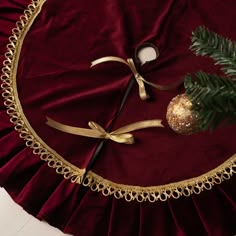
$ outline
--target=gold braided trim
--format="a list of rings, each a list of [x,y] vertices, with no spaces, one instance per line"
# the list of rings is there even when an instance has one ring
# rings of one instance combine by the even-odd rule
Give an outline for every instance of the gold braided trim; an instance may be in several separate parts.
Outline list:
[[[145,187],[128,185],[115,183],[100,176],[96,174],[91,171],[89,171],[84,180],[82,184],[90,187],[92,191],[102,192],[103,196],[108,196],[112,195],[118,199],[124,198],[128,202],[135,200],[139,202],[150,201],[148,202],[165,201],[171,198],[177,199],[183,196],[188,197],[193,194],[199,194],[203,191],[212,189],[213,185],[219,184],[226,180],[230,179],[232,175],[236,173],[236,154],[230,158],[222,164],[216,168],[200,176],[182,181],[176,182],[170,184],[155,186],[151,186]]]
[[[52,149],[49,147],[42,141],[31,127],[24,114],[18,95],[16,81],[16,77],[19,59],[22,46],[24,39],[26,35],[33,23],[35,19],[41,11],[42,7],[46,0],[33,0],[31,4],[27,8],[24,12],[20,19],[16,24],[16,28],[12,29],[12,35],[9,39],[9,43],[7,46],[7,51],[5,54],[6,59],[3,63],[3,68],[2,70],[3,74],[1,77],[2,82],[1,87],[3,91],[2,95],[4,99],[4,104],[7,108],[7,113],[10,117],[10,121],[14,124],[15,130],[19,132],[21,138],[25,140],[26,146],[30,147],[33,151],[33,153],[39,155],[41,159],[47,162],[49,167],[54,168],[58,174],[62,174],[64,178],[69,179],[73,182],[80,183],[82,182],[82,178],[85,172],[85,169],[80,169],[68,162]]]
[[[101,192],[105,196],[113,196],[118,199],[124,198],[127,201],[131,201],[135,200],[139,202],[147,201],[152,202],[161,201],[165,201],[171,198],[177,199],[183,196],[188,197],[194,194],[199,194],[203,191],[212,189],[213,186],[231,178],[232,175],[236,173],[236,154],[235,154],[222,164],[216,168],[200,176],[177,182],[164,185],[146,187],[120,184],[113,182],[102,177],[91,171],[88,172],[84,179],[83,178],[86,169],[81,169],[73,165],[62,157],[55,151],[48,146],[36,133],[31,126],[24,114],[18,95],[16,83],[16,76],[20,53],[24,39],[35,19],[40,12],[42,7],[46,0],[33,0],[19,20],[16,24],[16,28],[12,30],[12,35],[9,39],[10,42],[7,46],[7,51],[5,55],[6,59],[3,63],[3,66],[1,80],[3,81],[1,86],[3,91],[4,103],[7,108],[7,112],[10,117],[10,121],[14,124],[16,130],[20,133],[20,137],[25,140],[26,146],[30,147],[33,151],[33,153],[39,155],[41,159],[47,162],[49,167],[56,169],[56,173],[63,175],[65,179],[70,179],[72,183],[82,184],[89,187],[93,191]]]

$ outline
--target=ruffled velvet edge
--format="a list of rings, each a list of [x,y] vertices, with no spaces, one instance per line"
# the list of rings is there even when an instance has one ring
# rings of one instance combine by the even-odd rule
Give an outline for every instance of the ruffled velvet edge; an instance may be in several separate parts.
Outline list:
[[[235,221],[236,217],[236,192],[234,189],[235,175],[229,180],[199,195],[192,195],[188,198],[174,199],[168,199],[164,202],[158,202],[154,204],[147,202],[140,203],[135,201],[131,202],[116,199],[112,197],[104,197],[99,193],[91,191],[81,185],[71,183],[60,175],[58,175],[36,156],[32,155],[32,151],[26,147],[15,131],[10,122],[5,110],[1,110],[1,138],[0,140],[1,146],[0,171],[0,185],[6,189],[16,203],[20,204],[25,210],[40,219],[46,221],[67,233],[71,233],[76,236],[103,235],[111,236],[130,235],[171,235],[181,236],[188,235],[210,235],[219,236],[234,235],[236,231]],[[95,187],[91,188],[96,191]],[[229,169],[227,172],[231,173]]]
[[[155,204],[148,202],[129,202],[111,197],[106,197],[83,186],[71,183],[55,173],[53,169],[49,169],[47,163],[43,162],[33,154],[21,141],[13,130],[4,137],[6,142],[12,141],[13,150],[10,146],[7,154],[1,159],[0,178],[0,185],[4,187],[14,200],[17,203],[23,207],[26,211],[40,219],[45,221],[67,233],[75,235],[113,235],[177,235],[181,236],[186,235],[212,235],[216,236],[229,235],[233,235],[236,231],[235,225],[236,209],[235,199],[236,195],[233,186],[235,179],[234,177],[228,181],[216,186],[210,191],[203,192],[199,195],[193,195],[187,198],[173,199],[169,199],[164,202],[156,202]],[[4,144],[4,140],[0,139],[1,144]]]

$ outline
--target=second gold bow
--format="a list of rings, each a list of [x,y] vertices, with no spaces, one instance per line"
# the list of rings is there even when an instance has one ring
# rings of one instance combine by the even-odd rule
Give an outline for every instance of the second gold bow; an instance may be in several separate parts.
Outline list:
[[[129,144],[133,144],[134,142],[134,138],[132,134],[128,132],[130,132],[141,129],[155,127],[163,127],[162,123],[161,125],[161,120],[149,120],[137,122],[127,125],[112,132],[107,132],[105,129],[95,122],[90,121],[88,124],[90,128],[91,129],[82,128],[71,126],[66,125],[58,122],[48,117],[47,118],[47,125],[48,125],[54,128],[63,132],[72,134],[77,135],[94,138],[109,139],[115,142],[120,143]]]

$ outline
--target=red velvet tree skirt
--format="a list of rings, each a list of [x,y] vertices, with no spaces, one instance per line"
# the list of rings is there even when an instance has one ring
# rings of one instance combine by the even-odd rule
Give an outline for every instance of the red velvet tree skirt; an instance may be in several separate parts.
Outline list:
[[[191,44],[191,32],[201,24],[224,36],[236,40],[233,22],[236,4],[233,0],[225,2],[213,0],[207,1],[168,0],[130,1],[82,1],[34,0],[32,4],[27,0],[4,0],[0,5],[0,56],[3,63],[0,132],[0,185],[6,189],[15,201],[36,217],[44,220],[66,232],[76,236],[103,235],[116,236],[145,235],[201,235],[224,236],[236,234],[236,193],[235,189],[236,155],[236,126],[222,126],[213,132],[204,132],[185,136],[174,133],[168,126],[166,119],[166,110],[171,98],[184,92],[182,88],[172,91],[159,91],[147,85],[146,90],[152,99],[143,102],[139,96],[137,83],[134,84],[119,115],[117,115],[123,97],[133,75],[127,66],[115,62],[105,63],[90,69],[90,64],[93,60],[106,56],[116,56],[124,59],[133,58],[140,73],[146,80],[156,84],[167,85],[182,79],[186,74],[201,70],[212,73],[222,74],[219,67],[215,66],[212,60],[195,56],[188,48]],[[92,167],[88,170],[89,165],[102,140],[65,133],[46,125],[46,117],[50,117],[59,122],[72,126],[86,128],[89,121],[95,121],[106,129],[112,125],[112,131],[135,122],[153,119],[161,119],[165,128],[151,128],[134,131],[135,143],[131,145],[117,143],[106,139]],[[159,48],[160,54],[158,59],[140,66],[135,59],[135,49],[147,42],[151,43]],[[16,28],[11,32],[18,20]]]

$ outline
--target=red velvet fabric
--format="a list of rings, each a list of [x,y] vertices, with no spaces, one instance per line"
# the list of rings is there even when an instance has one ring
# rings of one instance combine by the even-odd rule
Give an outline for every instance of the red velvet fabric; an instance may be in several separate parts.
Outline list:
[[[197,57],[188,49],[191,43],[191,33],[198,25],[203,25],[220,34],[236,40],[233,20],[236,5],[233,0],[223,2],[218,0],[204,1],[171,0],[127,1],[68,1],[48,0],[27,35],[22,48],[17,76],[17,83],[19,95],[25,114],[31,125],[44,142],[73,164],[84,169],[88,164],[100,140],[70,135],[55,130],[45,125],[47,115],[62,123],[80,127],[87,127],[87,121],[94,120],[105,128],[115,121],[114,129],[140,120],[153,119],[162,119],[166,129],[149,129],[134,132],[136,143],[129,146],[107,141],[95,163],[93,171],[105,178],[118,183],[142,186],[150,186],[170,183],[198,176],[207,172],[221,164],[236,152],[235,141],[236,127],[221,127],[213,133],[206,132],[187,136],[178,135],[169,129],[165,117],[166,109],[169,102],[176,95],[183,92],[183,87],[177,91],[161,92],[149,87],[148,91],[152,99],[147,102],[141,101],[138,95],[138,87],[134,86],[119,117],[114,118],[131,76],[129,69],[118,63],[106,63],[90,70],[90,61],[105,56],[112,55],[124,58],[134,57],[135,48],[146,42],[150,42],[158,46],[161,55],[158,59],[139,68],[142,75],[149,81],[160,84],[168,84],[182,78],[187,73],[201,70],[213,73],[221,73],[219,67],[214,66],[210,59]],[[77,184],[73,184],[59,176],[26,147],[10,123],[1,97],[0,142],[0,185],[6,188],[15,201],[36,217],[43,219],[63,230],[76,236],[103,235],[159,235],[208,235],[219,236],[236,234],[236,193],[233,187],[236,176],[209,191],[176,200],[171,199],[165,202],[147,203],[128,202],[110,197],[105,197]],[[14,24],[29,2],[25,0],[4,0],[0,5],[0,54],[2,62],[6,43]]]

